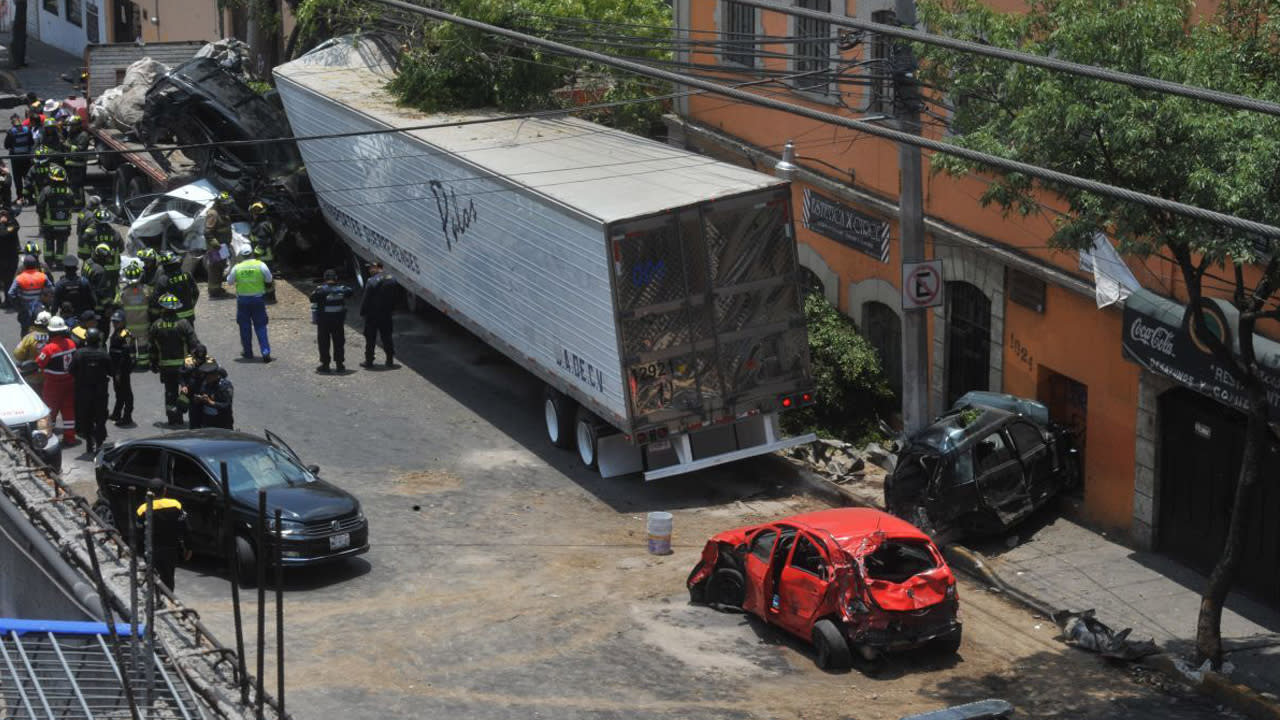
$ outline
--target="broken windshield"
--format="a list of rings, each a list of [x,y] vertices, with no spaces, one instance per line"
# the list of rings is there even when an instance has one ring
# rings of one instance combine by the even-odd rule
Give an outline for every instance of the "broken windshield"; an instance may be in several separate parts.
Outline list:
[[[876,550],[865,558],[863,563],[868,579],[885,581],[893,583],[900,583],[914,576],[939,566],[927,543],[914,541],[898,540],[888,540],[880,545]]]

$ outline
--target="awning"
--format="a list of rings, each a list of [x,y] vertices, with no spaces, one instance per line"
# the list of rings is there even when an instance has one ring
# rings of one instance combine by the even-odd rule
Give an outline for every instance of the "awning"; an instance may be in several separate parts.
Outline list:
[[[1246,398],[1231,373],[1216,360],[1207,344],[1197,338],[1190,325],[1191,315],[1187,306],[1140,288],[1125,300],[1122,341],[1124,356],[1148,370],[1170,378],[1183,385],[1243,411],[1247,409]],[[1280,344],[1255,333],[1253,345],[1267,392],[1272,422],[1280,422]],[[1225,340],[1238,358],[1240,345],[1235,335],[1239,313],[1229,302],[1207,298],[1201,305],[1207,325],[1213,334]]]

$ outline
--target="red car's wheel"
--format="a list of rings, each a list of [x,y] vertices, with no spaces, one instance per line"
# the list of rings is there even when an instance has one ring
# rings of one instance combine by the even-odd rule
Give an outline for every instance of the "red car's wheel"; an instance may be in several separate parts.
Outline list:
[[[721,567],[716,569],[707,582],[705,596],[709,604],[741,608],[745,595],[745,579],[741,572],[733,568]]]
[[[817,666],[824,670],[835,671],[848,669],[852,663],[852,657],[848,642],[839,628],[832,620],[824,619],[815,623],[812,633],[812,642],[815,649]]]

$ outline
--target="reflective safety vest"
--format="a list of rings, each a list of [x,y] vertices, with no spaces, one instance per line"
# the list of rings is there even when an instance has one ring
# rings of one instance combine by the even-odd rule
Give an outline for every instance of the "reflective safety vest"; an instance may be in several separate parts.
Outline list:
[[[47,228],[65,229],[69,232],[72,222],[73,213],[76,203],[75,195],[69,186],[63,183],[47,185],[46,191],[40,199],[43,201],[40,216],[40,224]]]
[[[242,297],[251,297],[264,295],[266,288],[266,281],[264,271],[266,267],[262,261],[256,259],[242,260],[233,268],[232,273],[237,296]]]
[[[149,312],[151,297],[151,289],[137,281],[130,281],[121,287],[115,299],[115,304],[121,307],[125,315],[125,326],[138,337],[140,342],[145,343],[147,339],[147,331],[150,323]]]
[[[49,285],[48,275],[38,269],[25,269],[16,276],[15,282],[20,300],[24,303],[31,303],[39,300],[42,290]]]
[[[179,500],[172,498],[158,498],[152,500],[152,513],[163,510],[174,509],[180,511],[184,508]],[[136,513],[139,518],[145,517],[148,503],[144,502],[136,508]]]

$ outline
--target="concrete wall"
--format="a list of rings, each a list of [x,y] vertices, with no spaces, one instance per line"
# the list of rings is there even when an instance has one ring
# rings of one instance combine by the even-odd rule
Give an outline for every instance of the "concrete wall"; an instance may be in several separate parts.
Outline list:
[[[97,620],[99,611],[91,609],[96,598],[88,584],[31,525],[7,496],[0,494],[0,579],[0,617],[32,619],[81,620]]]

